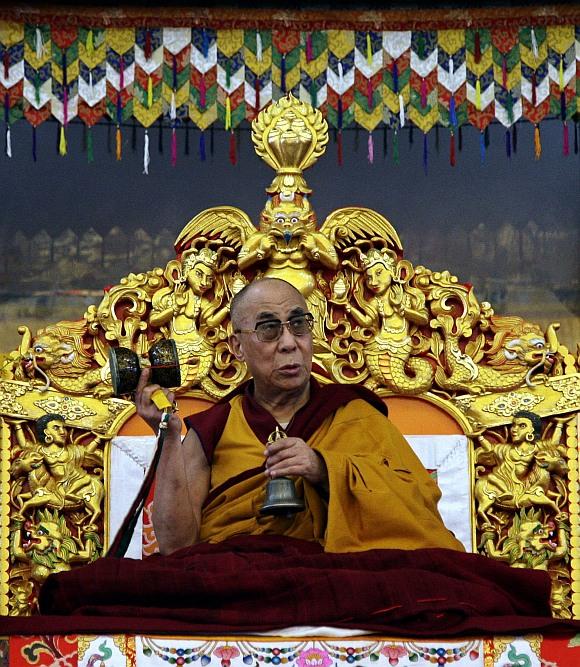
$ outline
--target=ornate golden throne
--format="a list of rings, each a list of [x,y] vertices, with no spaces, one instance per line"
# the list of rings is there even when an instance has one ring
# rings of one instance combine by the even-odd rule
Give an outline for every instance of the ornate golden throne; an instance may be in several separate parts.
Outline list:
[[[33,334],[23,325],[20,349],[3,354],[0,391],[0,614],[29,615],[35,607],[38,589],[49,573],[73,568],[100,557],[115,536],[111,516],[116,472],[112,456],[116,439],[148,434],[129,400],[113,397],[108,360],[109,347],[126,346],[143,356],[160,338],[175,340],[183,375],[177,394],[182,414],[201,410],[246,380],[246,368],[231,355],[228,346],[230,298],[252,280],[270,276],[286,279],[302,292],[314,317],[315,374],[321,382],[362,383],[386,399],[393,419],[405,434],[420,436],[461,436],[466,444],[467,501],[469,548],[516,566],[548,569],[553,581],[553,611],[556,616],[580,618],[580,548],[577,435],[580,388],[578,361],[558,340],[556,322],[545,331],[518,317],[495,314],[491,303],[477,301],[475,289],[447,271],[433,271],[404,259],[402,244],[394,227],[378,212],[360,207],[337,209],[319,227],[303,172],[323,155],[328,139],[327,125],[319,111],[289,96],[265,109],[253,123],[252,138],[258,155],[276,172],[257,226],[239,209],[224,205],[200,212],[187,224],[175,241],[176,256],[165,266],[126,275],[76,322],[58,322]],[[47,437],[36,420],[48,414],[62,415],[65,427]],[[141,530],[144,554],[155,549],[147,506]]]

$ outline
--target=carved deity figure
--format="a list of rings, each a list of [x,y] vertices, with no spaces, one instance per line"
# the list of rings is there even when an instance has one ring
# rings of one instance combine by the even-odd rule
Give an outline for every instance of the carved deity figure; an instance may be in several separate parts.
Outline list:
[[[367,384],[374,388],[384,386],[399,393],[420,393],[429,389],[435,373],[428,361],[418,358],[411,358],[412,344],[410,333],[410,324],[425,325],[429,322],[424,293],[408,284],[414,270],[407,260],[398,261],[395,253],[387,249],[372,249],[362,257],[366,286],[373,295],[370,300],[365,301],[361,293],[355,293],[355,300],[361,308],[347,302],[344,309],[361,326],[371,329],[375,334],[371,342],[365,346],[365,359],[372,378]]]
[[[218,254],[208,248],[194,249],[183,251],[181,262],[173,261],[168,264],[166,275],[171,285],[156,292],[152,302],[153,309],[149,319],[151,325],[155,327],[168,326],[168,336],[175,340],[182,372],[182,386],[187,387],[200,383],[207,375],[213,363],[214,349],[207,336],[208,329],[219,326],[227,315],[229,305],[222,306],[219,296],[212,298],[208,296],[215,284],[218,259]]]
[[[512,510],[534,506],[542,506],[551,510],[556,514],[560,513],[565,491],[558,492],[554,487],[563,487],[561,480],[568,470],[564,447],[559,445],[562,429],[562,421],[557,422],[551,441],[541,440],[541,418],[533,412],[519,411],[514,415],[510,429],[511,442],[493,444],[479,432],[473,434],[481,444],[475,453],[476,464],[494,465],[490,473],[476,480],[474,494],[478,504],[477,513],[483,526],[489,525],[490,516],[501,522],[500,517],[491,509]],[[479,473],[484,470],[480,466]]]
[[[19,505],[18,512],[15,518],[25,520],[27,511],[39,508],[50,508],[70,510],[84,508],[89,516],[89,522],[83,529],[88,532],[95,531],[97,527],[97,521],[102,512],[102,502],[104,494],[102,479],[103,453],[97,449],[101,441],[99,435],[86,445],[68,441],[67,432],[62,415],[48,414],[36,420],[38,442],[27,446],[12,463],[11,472],[14,478],[26,477],[28,482],[28,490],[18,494],[15,500]],[[97,473],[89,473],[85,467],[96,469]]]

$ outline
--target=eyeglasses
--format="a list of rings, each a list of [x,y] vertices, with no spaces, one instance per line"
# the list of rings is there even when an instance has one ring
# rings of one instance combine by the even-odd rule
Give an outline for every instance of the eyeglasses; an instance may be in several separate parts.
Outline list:
[[[310,312],[293,316],[284,322],[276,319],[262,321],[257,324],[255,329],[237,329],[233,333],[255,333],[260,342],[273,342],[278,340],[282,335],[284,326],[287,326],[289,332],[294,336],[300,336],[305,335],[311,332],[313,327],[314,317]]]

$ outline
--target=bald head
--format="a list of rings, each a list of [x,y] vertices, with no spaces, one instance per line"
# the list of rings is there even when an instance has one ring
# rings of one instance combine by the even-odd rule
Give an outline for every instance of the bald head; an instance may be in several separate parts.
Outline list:
[[[234,331],[241,328],[244,328],[249,325],[244,321],[247,307],[256,297],[273,296],[279,293],[286,293],[291,292],[295,294],[306,311],[307,307],[303,296],[293,285],[284,280],[276,278],[263,278],[252,282],[247,285],[233,297],[230,306],[230,317],[232,325]]]

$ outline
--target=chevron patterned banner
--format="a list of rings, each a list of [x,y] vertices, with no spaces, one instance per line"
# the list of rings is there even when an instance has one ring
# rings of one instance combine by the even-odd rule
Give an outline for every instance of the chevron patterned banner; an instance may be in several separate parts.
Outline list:
[[[438,106],[438,45],[432,38],[426,41],[423,37],[420,48],[412,48],[411,55],[410,91],[409,120],[417,126],[425,134],[438,122],[440,113]],[[419,46],[416,39],[415,44]]]
[[[6,143],[5,152],[8,157],[12,157],[11,132],[11,124],[23,117],[24,66],[24,30],[21,24],[7,22],[0,22],[0,53],[2,53],[2,63],[0,67],[0,98],[3,104],[4,114],[3,118],[6,128]]]
[[[562,149],[563,155],[569,155],[569,135],[568,122],[575,114],[577,110],[576,103],[576,68],[575,31],[573,26],[549,26],[547,30],[548,50],[548,72],[550,83],[550,110],[552,114],[559,115],[563,123],[563,132]]]
[[[382,33],[356,31],[355,36],[355,121],[362,127],[370,132],[375,129],[382,119],[382,74],[383,64]]]
[[[106,34],[104,29],[94,29],[79,28],[79,73],[78,86],[79,92],[78,115],[88,128],[92,127],[102,119],[106,110],[106,86],[107,52],[105,38]]]
[[[26,24],[24,40],[24,99],[23,106],[25,119],[35,128],[50,117],[50,113],[52,94],[52,47],[50,41],[50,28],[46,25],[32,26]]]
[[[466,85],[468,121],[482,133],[495,118],[495,89],[493,63],[493,52],[490,31],[485,29],[465,30],[466,58]]]
[[[246,30],[244,34],[244,44],[245,78],[244,91],[246,107],[246,120],[251,121],[256,117],[260,110],[266,107],[272,100],[272,49],[271,32],[263,30]]]
[[[386,125],[396,131],[406,124],[406,108],[410,100],[410,80],[411,70],[410,66],[412,39],[412,33],[408,31],[397,32],[385,31],[383,35],[383,48],[385,53],[384,62],[384,84],[383,88],[385,109],[386,113],[384,119]]]
[[[203,29],[193,29],[192,34],[191,62],[190,97],[189,114],[191,119],[202,131],[206,129],[217,120],[217,34],[215,30]]]
[[[134,57],[133,99],[134,107],[133,113],[135,117],[143,127],[148,128],[163,114],[163,56],[164,52],[163,41],[163,30],[156,28],[149,28],[145,29],[138,29],[135,36]],[[118,45],[124,51],[128,51],[130,45],[124,41]]]
[[[328,33],[328,69],[327,73],[328,89],[328,101],[327,116],[329,124],[341,131],[352,124],[354,120],[354,82],[355,78],[354,59],[354,35],[353,31],[331,30]]]
[[[121,19],[90,14],[83,25],[82,14],[55,21],[22,20],[22,10],[9,19],[10,12],[0,12],[0,90],[8,139],[11,126],[23,117],[34,129],[52,115],[62,126],[60,151],[66,153],[66,125],[77,118],[89,129],[107,117],[117,126],[117,158],[121,157],[123,125],[134,120],[146,129],[157,121],[172,129],[172,161],[175,165],[178,129],[189,118],[200,130],[200,157],[205,158],[204,130],[215,124],[230,131],[251,120],[272,101],[290,93],[320,110],[337,133],[339,159],[342,163],[342,130],[354,125],[369,132],[369,159],[374,153],[372,133],[381,126],[392,129],[393,159],[398,160],[398,130],[416,126],[424,135],[424,158],[427,151],[427,135],[437,124],[449,128],[451,136],[468,123],[481,132],[480,144],[484,155],[484,130],[494,121],[505,126],[507,155],[516,148],[515,124],[522,119],[534,123],[536,158],[540,154],[539,124],[547,119],[560,119],[563,125],[563,154],[569,154],[571,120],[577,118],[580,89],[580,10],[567,22],[552,13],[530,11],[530,23],[506,18],[470,20],[477,10],[465,10],[470,15],[447,26],[440,20],[408,19],[408,29],[392,30],[380,11],[371,24],[362,13],[348,28],[335,21],[328,30],[324,21],[301,25],[293,19],[285,23],[275,14],[252,26],[242,19],[236,24],[216,20],[206,26],[182,21],[163,26],[163,17],[133,25],[127,17]],[[236,141],[230,140],[230,158],[235,157]]]
[[[512,28],[492,30],[492,37],[494,68],[495,94],[495,115],[497,120],[508,129],[522,116],[521,89],[521,66],[519,42],[519,31]]]
[[[304,47],[301,52],[300,57],[301,76],[300,81],[300,99],[321,110],[324,116],[327,112],[327,100],[328,92],[327,81],[328,59],[328,40],[326,31],[314,31],[304,33]]]
[[[162,84],[163,114],[170,124],[172,133],[171,140],[171,160],[172,166],[176,166],[177,156],[177,134],[176,129],[188,116],[188,106],[190,90],[190,64],[191,30],[187,28],[164,28],[163,33],[163,80]]]
[[[468,121],[467,112],[466,85],[466,55],[464,30],[443,30],[438,33],[439,48],[437,56],[438,64],[439,99],[440,119],[442,123],[453,131]]]
[[[61,126],[59,145],[59,153],[63,155],[67,154],[66,129],[68,123],[78,114],[78,81],[79,69],[78,46],[78,29],[74,27],[65,27],[52,30],[52,89],[51,112]]]
[[[218,117],[226,130],[234,130],[245,118],[246,114],[245,91],[244,35],[244,30],[224,30],[218,31],[217,44],[217,80],[218,86],[217,91]]]
[[[273,59],[272,70],[273,92],[274,99],[278,99],[283,96],[290,93],[297,97],[299,96],[300,76],[300,54],[302,47],[301,32],[297,30],[272,30]]]

